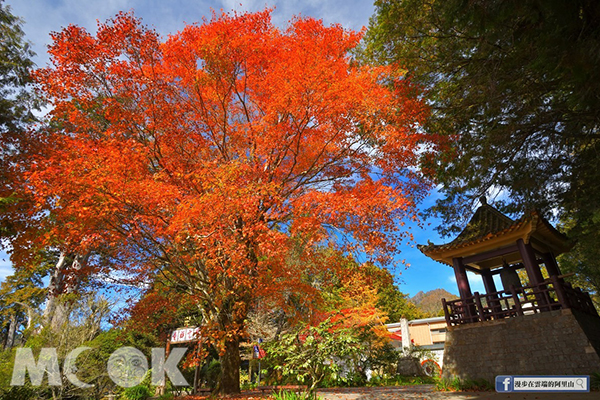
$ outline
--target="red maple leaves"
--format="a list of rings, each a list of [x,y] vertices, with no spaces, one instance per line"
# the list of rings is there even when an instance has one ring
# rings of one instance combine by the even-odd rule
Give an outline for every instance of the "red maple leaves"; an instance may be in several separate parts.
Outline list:
[[[35,78],[52,102],[51,122],[46,131],[47,147],[28,172],[27,187],[45,220],[45,236],[55,242],[81,249],[107,248],[120,262],[113,265],[148,280],[160,271],[187,288],[203,304],[206,320],[233,326],[228,332],[243,331],[243,319],[256,298],[282,298],[287,292],[312,290],[301,279],[314,253],[311,248],[327,241],[344,250],[362,251],[382,264],[391,261],[405,235],[398,222],[415,216],[415,203],[427,188],[415,172],[420,144],[427,139],[418,129],[428,109],[408,93],[411,86],[389,67],[363,65],[348,54],[360,42],[361,34],[309,18],[295,19],[286,30],[277,29],[270,21],[270,10],[256,13],[214,16],[211,21],[187,27],[163,41],[130,14],[121,14],[99,27],[96,36],[72,25],[53,35],[52,66],[37,71]],[[329,268],[312,262],[313,268]],[[298,262],[289,262],[293,252]]]

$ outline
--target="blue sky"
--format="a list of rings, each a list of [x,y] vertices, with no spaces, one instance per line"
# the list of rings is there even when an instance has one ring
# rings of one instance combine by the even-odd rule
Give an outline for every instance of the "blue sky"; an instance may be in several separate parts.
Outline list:
[[[294,15],[302,15],[322,19],[326,25],[337,23],[349,29],[360,30],[363,26],[367,26],[374,9],[372,0],[273,0],[269,1],[253,0],[226,0],[220,1],[198,0],[87,0],[6,0],[5,3],[11,6],[13,14],[25,19],[24,30],[27,38],[32,44],[37,56],[34,60],[38,66],[46,66],[48,59],[45,48],[50,42],[49,34],[71,24],[82,26],[91,32],[95,32],[97,21],[103,22],[120,11],[134,11],[136,16],[141,17],[145,24],[152,26],[165,37],[182,29],[185,23],[201,22],[203,16],[210,17],[211,9],[229,11],[255,11],[274,6],[273,22],[282,28]],[[417,248],[408,245],[403,247],[398,259],[405,259],[411,266],[406,269],[400,267],[396,273],[398,277],[401,291],[412,296],[418,292],[441,288],[457,294],[457,290],[452,268],[433,261],[422,255]],[[425,222],[432,224],[423,230],[413,226],[412,231],[417,243],[426,243],[428,239],[435,243],[445,242],[451,239],[440,239],[434,229],[437,222],[433,220]],[[5,253],[0,253],[0,279],[11,273],[10,263]],[[473,291],[484,291],[480,278],[476,277],[471,282]],[[425,206],[432,204],[436,195],[432,195],[425,202]]]

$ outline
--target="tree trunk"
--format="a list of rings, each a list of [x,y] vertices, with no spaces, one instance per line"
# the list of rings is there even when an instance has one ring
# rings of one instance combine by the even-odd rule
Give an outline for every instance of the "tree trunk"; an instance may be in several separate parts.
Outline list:
[[[81,270],[86,266],[90,253],[83,256],[76,254],[67,255],[65,252],[61,252],[59,259],[50,278],[46,303],[42,319],[44,326],[48,326],[55,330],[60,330],[66,322],[68,317],[69,311],[67,305],[59,300],[59,295],[77,292],[81,281]]]
[[[32,307],[25,303],[19,302],[18,301],[14,303],[17,304],[21,306],[27,310],[27,318],[26,329],[30,329],[32,325],[34,313]]]
[[[49,281],[46,301],[42,319],[42,323],[44,326],[49,325],[56,305],[56,299],[58,295],[62,290],[63,270],[66,259],[66,253],[61,252],[59,259],[53,270]]]
[[[239,349],[239,338],[235,337],[225,343],[225,352],[221,357],[221,371],[220,392],[223,394],[236,394],[240,393],[240,382],[239,371],[241,363]]]
[[[14,346],[14,342],[16,333],[17,323],[17,319],[15,315],[11,314],[10,318],[10,322],[7,334],[7,338],[6,340],[4,349],[6,350],[10,349]]]

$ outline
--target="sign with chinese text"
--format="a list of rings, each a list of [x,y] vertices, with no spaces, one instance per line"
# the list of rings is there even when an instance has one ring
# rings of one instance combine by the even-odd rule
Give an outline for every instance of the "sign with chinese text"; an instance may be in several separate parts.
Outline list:
[[[200,339],[200,327],[187,327],[185,328],[181,328],[176,330],[172,332],[170,343],[181,343],[194,341]]]

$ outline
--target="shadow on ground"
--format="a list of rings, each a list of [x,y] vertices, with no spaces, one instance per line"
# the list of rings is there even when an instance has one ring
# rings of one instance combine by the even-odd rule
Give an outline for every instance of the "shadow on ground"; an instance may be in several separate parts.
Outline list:
[[[563,400],[585,400],[600,399],[600,392],[584,393],[513,393],[505,394],[493,392],[434,392],[434,385],[416,385],[414,386],[381,387],[335,388],[322,389],[318,390],[318,396],[325,400],[416,400],[552,400],[556,399]],[[229,397],[229,399],[250,400],[255,400],[271,398],[269,393],[254,392],[244,392],[238,395]],[[210,395],[200,395],[198,396],[187,396],[179,398],[186,400],[203,400],[208,399]]]
[[[515,393],[505,394],[493,392],[436,392],[433,385],[419,385],[415,386],[387,387],[346,388],[328,389],[318,390],[318,395],[326,400],[359,400],[390,399],[399,400],[403,399],[410,400],[502,400],[506,399],[515,400],[550,400],[554,399],[575,400],[583,400],[600,399],[600,392],[572,394],[574,393]]]

